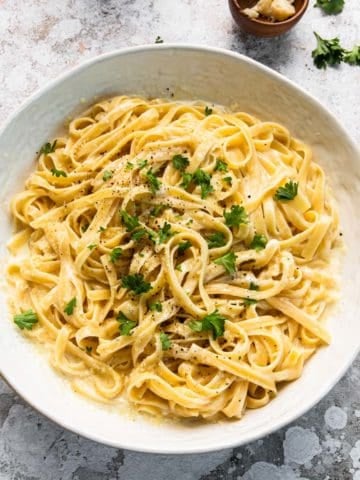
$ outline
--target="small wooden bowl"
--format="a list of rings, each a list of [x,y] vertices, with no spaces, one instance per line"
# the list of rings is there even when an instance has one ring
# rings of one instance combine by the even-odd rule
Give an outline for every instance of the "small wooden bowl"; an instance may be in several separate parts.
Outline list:
[[[233,17],[235,21],[240,28],[248,33],[258,36],[265,37],[271,37],[281,35],[293,27],[301,18],[305,12],[309,4],[309,0],[295,0],[294,5],[296,11],[294,15],[284,21],[273,22],[262,17],[256,19],[252,19],[242,12],[245,8],[252,8],[257,2],[257,0],[229,0],[229,6]]]

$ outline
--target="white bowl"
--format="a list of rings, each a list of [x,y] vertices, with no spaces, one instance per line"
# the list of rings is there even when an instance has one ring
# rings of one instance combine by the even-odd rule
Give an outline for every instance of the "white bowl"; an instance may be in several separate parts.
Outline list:
[[[309,361],[301,378],[285,387],[269,405],[259,410],[248,411],[241,421],[188,425],[152,422],[140,416],[134,419],[110,409],[88,401],[72,392],[66,381],[53,371],[46,359],[30,341],[24,338],[6,313],[6,302],[4,290],[0,294],[2,309],[0,344],[0,359],[1,373],[11,386],[33,407],[65,428],[102,443],[132,450],[162,453],[190,453],[207,451],[240,445],[266,435],[292,421],[320,400],[341,377],[358,352],[360,341],[360,323],[358,317],[360,282],[360,224],[358,215],[360,210],[360,172],[359,153],[347,133],[330,113],[318,102],[285,78],[252,60],[234,53],[212,48],[172,45],[154,45],[123,50],[98,57],[81,65],[33,95],[9,120],[0,134],[0,171],[1,187],[0,232],[1,252],[6,255],[5,244],[11,233],[8,210],[8,199],[20,188],[25,177],[34,167],[34,154],[44,142],[48,140],[69,115],[95,101],[95,96],[118,94],[141,94],[155,97],[168,96],[172,91],[177,99],[197,99],[229,105],[236,103],[240,109],[256,115],[266,120],[275,120],[287,126],[294,135],[311,145],[318,160],[328,174],[340,205],[342,229],[347,246],[339,307],[327,321],[333,340],[330,346],[322,349]]]

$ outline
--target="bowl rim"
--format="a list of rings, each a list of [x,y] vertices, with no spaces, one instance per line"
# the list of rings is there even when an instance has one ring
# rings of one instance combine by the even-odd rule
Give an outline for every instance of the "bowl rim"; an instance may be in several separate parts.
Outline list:
[[[237,0],[230,0],[239,13],[243,18],[259,25],[265,28],[268,27],[270,28],[278,26],[290,25],[297,22],[307,9],[309,5],[309,0],[303,0],[303,4],[301,6],[298,11],[297,11],[291,16],[285,20],[273,22],[256,18],[252,18],[246,15],[240,7]]]
[[[335,376],[321,384],[308,401],[302,402],[298,410],[289,414],[285,414],[276,424],[264,425],[262,429],[255,433],[250,433],[244,438],[233,437],[217,446],[198,446],[189,448],[185,445],[179,447],[175,450],[171,448],[158,450],[155,441],[153,447],[151,441],[145,446],[138,447],[135,443],[129,444],[120,437],[118,442],[112,441],[95,432],[85,432],[54,414],[42,407],[35,405],[29,397],[28,392],[23,390],[21,385],[13,383],[0,366],[0,376],[26,403],[43,416],[66,430],[101,444],[121,449],[145,453],[162,454],[181,454],[204,453],[230,448],[234,448],[252,442],[269,435],[294,421],[307,412],[329,393],[342,377],[351,365],[360,351],[360,341],[356,348]],[[308,101],[318,108],[334,122],[340,134],[344,136],[351,149],[360,157],[360,149],[356,143],[331,111],[313,96],[294,82],[277,72],[255,60],[242,54],[221,48],[195,44],[173,43],[165,44],[148,44],[132,47],[125,47],[95,56],[82,62],[49,81],[35,91],[26,99],[9,115],[0,128],[0,137],[22,111],[54,87],[70,79],[78,73],[97,63],[103,62],[114,57],[141,52],[161,50],[182,50],[215,54],[233,59],[248,64],[280,82],[300,92]]]

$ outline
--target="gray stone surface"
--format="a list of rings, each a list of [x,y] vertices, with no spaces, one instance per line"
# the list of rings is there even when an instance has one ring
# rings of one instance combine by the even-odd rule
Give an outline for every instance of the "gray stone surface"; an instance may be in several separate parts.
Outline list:
[[[314,47],[313,29],[328,37],[340,36],[344,45],[349,47],[360,40],[360,0],[345,0],[346,6],[343,14],[333,17],[325,16],[311,4],[306,15],[298,26],[285,36],[270,40],[255,39],[237,31],[224,0],[0,0],[0,121],[4,120],[33,90],[84,59],[124,46],[152,43],[158,34],[167,42],[182,42],[204,44],[227,48],[243,53],[286,75],[318,98],[337,115],[356,141],[360,141],[360,119],[359,96],[360,68],[344,66],[319,72],[312,64],[311,51]],[[292,425],[268,437],[242,448],[192,456],[160,456],[121,451],[96,444],[63,430],[38,414],[11,391],[5,384],[0,382],[0,480],[193,480],[360,480],[360,363],[359,358],[344,378],[322,402]]]

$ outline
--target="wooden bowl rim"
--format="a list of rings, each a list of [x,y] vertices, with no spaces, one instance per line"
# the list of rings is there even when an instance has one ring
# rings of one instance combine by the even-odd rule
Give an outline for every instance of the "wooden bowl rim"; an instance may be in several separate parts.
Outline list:
[[[269,21],[250,17],[243,13],[243,8],[239,7],[238,0],[232,0],[233,5],[237,8],[239,14],[245,19],[263,26],[273,26],[286,25],[295,22],[297,18],[303,14],[307,8],[309,4],[309,0],[303,0],[303,3],[297,12],[286,20],[273,22]]]

